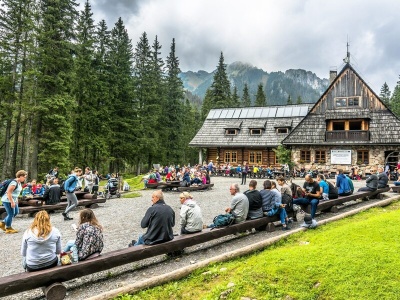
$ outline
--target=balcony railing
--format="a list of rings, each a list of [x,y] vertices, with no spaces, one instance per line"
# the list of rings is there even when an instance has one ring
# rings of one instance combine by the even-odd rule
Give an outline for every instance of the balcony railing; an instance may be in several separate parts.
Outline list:
[[[326,141],[369,141],[370,139],[370,135],[369,131],[357,130],[349,130],[351,131],[345,130],[338,130],[336,131],[326,131]]]

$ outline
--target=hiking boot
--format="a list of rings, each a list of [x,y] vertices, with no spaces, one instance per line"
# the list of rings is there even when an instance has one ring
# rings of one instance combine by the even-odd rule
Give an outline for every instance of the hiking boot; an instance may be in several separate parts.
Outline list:
[[[8,234],[18,233],[19,231],[12,228],[13,227],[8,227],[7,229],[6,227],[5,233]]]
[[[73,218],[72,218],[67,215],[65,216],[64,217],[64,221],[73,220]]]
[[[63,217],[64,215],[64,218],[68,216],[67,215],[64,211],[62,214]]]
[[[283,226],[282,229],[284,231],[290,230],[291,229],[287,226]]]
[[[0,229],[3,229],[1,230],[6,231],[5,223],[4,222],[0,222]]]
[[[132,240],[132,242],[128,244],[128,247],[133,247],[134,245],[137,241],[136,240]]]

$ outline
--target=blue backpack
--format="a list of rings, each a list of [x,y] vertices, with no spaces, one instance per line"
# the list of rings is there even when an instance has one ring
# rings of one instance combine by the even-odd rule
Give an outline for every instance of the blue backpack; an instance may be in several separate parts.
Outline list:
[[[0,187],[0,197],[2,197],[6,192],[8,188],[8,187],[13,180],[14,182],[14,179],[8,179],[1,182]]]
[[[215,227],[221,227],[228,226],[233,224],[235,220],[235,218],[232,214],[228,213],[229,214],[223,214],[219,215],[214,218],[213,223]]]

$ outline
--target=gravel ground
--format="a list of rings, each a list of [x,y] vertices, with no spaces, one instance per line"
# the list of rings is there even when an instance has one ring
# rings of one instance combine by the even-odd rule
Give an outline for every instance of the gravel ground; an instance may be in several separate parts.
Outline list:
[[[66,282],[68,288],[67,299],[82,299],[132,283],[181,268],[199,261],[228,252],[271,237],[281,234],[280,226],[276,231],[271,233],[265,232],[259,232],[238,237],[233,235],[185,249],[185,254],[179,258],[169,259],[164,255],[133,263]],[[113,198],[94,210],[99,221],[104,227],[104,237],[105,245],[103,253],[127,247],[129,242],[143,232],[140,226],[140,222],[146,210],[151,204],[151,194],[154,190],[143,190],[141,198],[121,199]],[[240,178],[218,177],[212,177],[212,182],[215,183],[213,190],[192,192],[194,198],[202,209],[204,223],[209,224],[216,215],[224,212],[225,208],[229,206],[231,197],[229,191],[230,183],[240,183]],[[2,249],[0,259],[0,276],[5,276],[22,272],[20,250],[23,231],[30,226],[33,219],[25,215],[20,215],[13,221],[13,227],[20,230],[18,234],[8,235],[1,232]],[[79,209],[70,214],[74,221],[64,221],[60,211],[51,215],[53,226],[59,229],[62,235],[62,242],[63,246],[76,236],[70,225],[78,219]],[[174,210],[176,214],[176,223],[179,223],[179,192],[165,192],[165,200]],[[44,299],[41,289],[37,289],[3,298],[6,299]],[[346,205],[341,208],[338,214],[379,200],[371,200],[367,202],[361,202],[351,206]],[[317,216],[317,220],[331,217],[333,213],[326,213]],[[365,181],[354,181],[355,189],[365,185]],[[300,226],[303,215],[298,215],[299,222],[293,224],[294,228]],[[301,185],[305,181],[302,179],[293,181]],[[258,187],[260,188],[264,179],[258,179]],[[179,233],[179,226],[175,226],[175,232]],[[245,191],[248,186],[241,186]]]

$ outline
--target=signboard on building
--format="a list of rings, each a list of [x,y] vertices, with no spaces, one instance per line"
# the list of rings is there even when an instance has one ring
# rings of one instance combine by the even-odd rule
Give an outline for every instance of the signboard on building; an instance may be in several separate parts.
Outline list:
[[[331,164],[352,165],[351,164],[351,150],[331,150]]]

